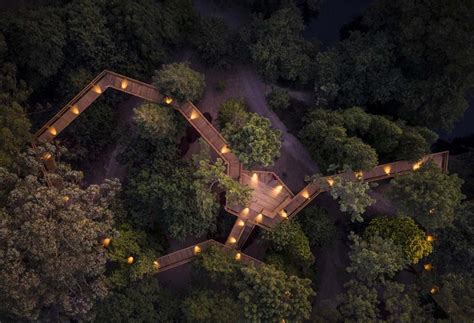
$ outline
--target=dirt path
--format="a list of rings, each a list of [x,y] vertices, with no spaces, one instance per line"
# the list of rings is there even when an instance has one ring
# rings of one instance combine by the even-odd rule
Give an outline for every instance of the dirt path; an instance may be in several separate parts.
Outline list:
[[[124,147],[117,142],[110,146],[101,159],[93,163],[91,168],[92,170],[86,174],[85,181],[88,184],[97,184],[101,183],[108,178],[118,178],[122,183],[126,177],[126,167],[120,164],[116,159],[119,154],[123,151]],[[140,105],[143,101],[142,99],[135,97],[130,97],[120,103],[117,109],[118,110],[119,118],[117,129],[124,128],[131,124],[133,115],[133,110]]]

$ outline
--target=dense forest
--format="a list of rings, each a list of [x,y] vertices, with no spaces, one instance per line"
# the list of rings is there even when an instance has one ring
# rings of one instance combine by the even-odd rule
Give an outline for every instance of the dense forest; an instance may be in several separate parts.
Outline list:
[[[245,22],[231,24],[226,14],[202,14],[191,0],[50,0],[13,4],[0,14],[0,321],[193,322],[471,322],[474,317],[474,143],[472,136],[448,142],[437,139],[439,130],[450,131],[469,106],[466,99],[474,84],[474,3],[470,0],[436,1],[374,0],[364,13],[341,29],[339,42],[323,50],[319,41],[302,36],[308,21],[317,18],[325,2],[318,0],[219,0],[209,1],[218,13],[244,12]],[[153,264],[158,257],[209,238],[224,243],[237,217],[223,209],[226,202],[245,206],[252,201],[252,190],[227,174],[225,163],[179,113],[164,104],[132,100],[125,94],[109,90],[54,140],[32,144],[35,132],[102,70],[110,70],[154,85],[160,92],[181,102],[219,102],[217,109],[203,114],[221,133],[245,169],[270,169],[299,189],[306,184],[290,178],[303,164],[304,155],[294,156],[293,164],[281,160],[300,142],[317,172],[304,174],[308,183],[320,181],[325,175],[334,178],[326,190],[295,217],[281,223],[271,230],[256,228],[242,249],[266,264],[258,267],[245,265],[217,247],[206,249],[182,271],[178,270],[166,281]],[[343,172],[366,172],[377,165],[402,160],[417,162],[425,155],[443,150],[450,150],[448,173],[428,161],[413,171],[376,184],[344,178]],[[254,89],[264,99],[262,104],[234,90],[226,75],[239,79],[245,73],[254,73],[264,90]],[[124,174],[121,178],[105,178],[103,171],[110,152]],[[58,167],[45,177],[43,161],[52,157]],[[264,105],[269,112],[260,113],[255,105]],[[305,93],[306,101],[294,93]]]

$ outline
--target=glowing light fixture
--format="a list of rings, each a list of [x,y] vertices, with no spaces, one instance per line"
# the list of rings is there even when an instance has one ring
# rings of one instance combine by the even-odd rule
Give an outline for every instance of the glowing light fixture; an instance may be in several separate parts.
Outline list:
[[[108,247],[111,241],[111,239],[109,238],[104,238],[102,241],[103,248],[104,247]]]
[[[285,211],[284,209],[280,211],[280,215],[284,218],[287,218],[288,216],[287,211],[286,213],[286,209]]]
[[[333,186],[334,182],[334,180],[330,178],[329,179],[328,177],[327,182],[330,186]]]
[[[167,96],[165,96],[164,99],[165,104],[169,104],[168,105],[172,103],[173,101],[173,99],[171,97]],[[194,110],[193,111],[194,113]],[[192,119],[192,116],[191,117]]]
[[[434,236],[429,234],[426,236],[426,240],[429,242],[435,241],[434,240]]]
[[[201,246],[200,248],[197,244],[196,247],[195,245],[193,251],[195,255],[199,254],[201,251]]]
[[[435,212],[435,208],[431,208],[430,210],[429,208],[429,214],[434,214]]]
[[[437,286],[433,286],[430,290],[431,295],[432,294],[436,294],[438,291],[438,287]]]
[[[303,198],[308,199],[310,198],[309,192],[306,190],[304,190],[301,194]]]
[[[239,219],[237,221],[237,225],[241,227],[242,227],[246,224],[245,223],[243,220]]]
[[[101,94],[102,92],[102,90],[100,86],[99,85],[95,85],[93,88],[93,91],[98,94]]]
[[[158,261],[154,261],[153,264],[154,267],[157,271],[160,267],[160,265]]]
[[[425,271],[431,271],[433,268],[432,264],[428,263],[426,265],[425,263],[423,267]]]
[[[236,238],[232,237],[229,237],[228,242],[232,244],[236,243],[237,242]]]
[[[390,175],[391,170],[391,166],[389,165],[385,165],[383,169],[386,175]]]
[[[135,259],[131,256],[130,255],[127,259],[127,263],[131,265],[132,263],[133,265],[134,260]]]
[[[70,196],[64,196],[63,199],[64,202],[68,202],[70,198],[68,197]]]
[[[121,82],[121,89],[126,89],[128,86],[128,81],[125,79],[124,78]]]
[[[417,170],[421,168],[423,162],[421,161],[416,162],[415,164],[413,164],[412,168],[413,170]]]
[[[42,154],[41,159],[46,160],[52,159],[51,158],[52,156],[50,152],[46,152]]]
[[[363,179],[363,173],[361,170],[360,172],[356,172],[355,175],[356,179],[361,180]]]
[[[79,115],[80,112],[78,107],[76,106],[78,105],[73,105],[70,110],[71,110],[72,113],[76,115]]]
[[[281,185],[277,185],[273,190],[275,194],[279,194],[283,189],[283,186]]]
[[[222,154],[225,154],[230,152],[230,150],[227,146],[223,146],[220,151],[221,151]]]
[[[197,119],[199,117],[199,113],[194,109],[193,109],[190,116],[190,119],[193,120]]]
[[[245,208],[241,211],[241,215],[243,216],[247,216],[249,214],[250,210],[247,206],[246,208]]]
[[[258,183],[258,175],[257,173],[253,173],[251,178],[252,182],[256,183],[257,181]]]
[[[50,127],[48,130],[51,135],[55,136],[57,135],[57,131],[55,127]]]
[[[235,254],[235,260],[239,261],[240,259],[241,261],[241,252],[240,254],[239,252]]]
[[[255,221],[257,222],[261,222],[263,219],[263,215],[264,214],[260,213],[255,217]]]

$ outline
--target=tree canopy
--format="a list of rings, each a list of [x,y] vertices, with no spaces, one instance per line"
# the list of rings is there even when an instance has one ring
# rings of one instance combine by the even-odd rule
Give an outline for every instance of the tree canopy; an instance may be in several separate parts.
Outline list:
[[[255,18],[253,22],[243,31],[242,36],[249,49],[251,59],[255,64],[259,72],[264,79],[270,81],[275,81],[279,78],[289,81],[299,82],[304,84],[308,82],[310,78],[310,73],[312,66],[311,52],[313,51],[313,45],[307,41],[302,36],[302,32],[304,28],[303,20],[300,13],[296,7],[292,6],[288,6],[275,12],[267,19]]]
[[[365,231],[363,236],[369,238],[378,236],[392,240],[395,245],[401,249],[404,258],[410,263],[417,263],[422,258],[429,255],[433,249],[432,242],[428,241],[426,237],[426,233],[421,229],[418,226],[413,219],[407,216],[400,216],[396,217],[379,217],[372,219]]]
[[[433,230],[447,226],[451,224],[454,218],[455,210],[460,204],[464,196],[461,192],[461,185],[463,181],[456,175],[450,175],[446,174],[432,162],[426,162],[420,169],[401,176],[397,177],[391,181],[391,191],[390,195],[397,204],[398,209],[400,213],[411,216],[427,230]]]
[[[205,86],[205,79],[203,75],[190,68],[189,62],[185,62],[183,63],[174,63],[163,66],[160,70],[156,71],[154,78],[153,77],[154,83],[162,93],[180,101],[197,101],[202,97]]]
[[[232,150],[243,164],[250,165],[260,164],[264,166],[269,166],[273,164],[275,159],[280,156],[281,140],[281,132],[272,128],[269,119],[262,117],[255,113],[250,113],[247,122],[240,128],[230,124],[223,129],[223,135],[228,140]]]
[[[319,54],[317,59],[318,65],[316,92],[324,95],[331,101],[338,105],[347,107],[353,105],[370,106],[373,111],[382,114],[390,114],[408,120],[411,124],[426,126],[432,129],[442,128],[449,129],[462,115],[467,106],[464,93],[472,82],[473,62],[472,47],[464,45],[472,42],[472,38],[468,30],[473,30],[473,21],[468,13],[474,9],[471,1],[461,0],[440,3],[433,0],[418,1],[415,5],[408,0],[399,1],[381,0],[374,3],[363,16],[359,25],[348,35],[328,51]]]
[[[117,180],[107,180],[101,184],[81,188],[79,184],[83,173],[71,170],[66,164],[59,164],[56,172],[49,175],[52,180],[63,182],[60,187],[48,186],[42,177],[39,164],[29,157],[28,163],[34,167],[29,176],[19,177],[1,168],[0,181],[12,187],[5,208],[1,214],[2,239],[0,244],[1,282],[0,286],[2,307],[19,319],[83,319],[90,318],[90,312],[96,300],[104,298],[107,294],[108,290],[104,275],[107,258],[106,250],[100,245],[101,239],[115,235],[112,229],[113,219],[110,204],[121,185]]]

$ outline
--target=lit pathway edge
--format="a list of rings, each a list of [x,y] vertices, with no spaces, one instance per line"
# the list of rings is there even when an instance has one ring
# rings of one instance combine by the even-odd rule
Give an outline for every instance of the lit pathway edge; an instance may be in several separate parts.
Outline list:
[[[51,141],[58,135],[102,94],[110,88],[153,102],[163,104],[179,111],[226,163],[228,175],[242,182],[244,178],[255,174],[270,175],[275,178],[276,188],[281,186],[281,190],[287,192],[288,198],[276,206],[270,213],[277,214],[272,217],[260,210],[253,209],[247,206],[234,206],[226,205],[224,209],[238,217],[224,246],[215,240],[209,240],[203,243],[220,244],[226,249],[238,249],[242,247],[256,225],[265,229],[270,230],[283,220],[293,217],[321,193],[325,191],[317,181],[309,184],[296,194],[290,191],[282,180],[275,173],[263,171],[244,171],[242,165],[221,134],[190,101],[182,103],[161,94],[155,86],[106,70],[98,75],[41,128],[35,133],[33,146],[38,143]],[[401,174],[418,169],[422,163],[431,160],[445,171],[447,170],[448,158],[448,151],[426,155],[420,161],[399,161],[377,166],[366,172],[350,172],[338,175],[348,179],[361,179],[365,181],[377,181],[391,178],[396,175]],[[192,246],[162,257],[156,261],[166,263],[167,259],[175,259],[169,264],[159,268],[170,268],[189,261],[193,258]],[[47,171],[55,169],[54,158],[44,158],[46,178]],[[328,176],[320,179],[330,184],[332,179]],[[173,254],[182,256],[170,258]],[[249,256],[239,253],[243,258]]]

